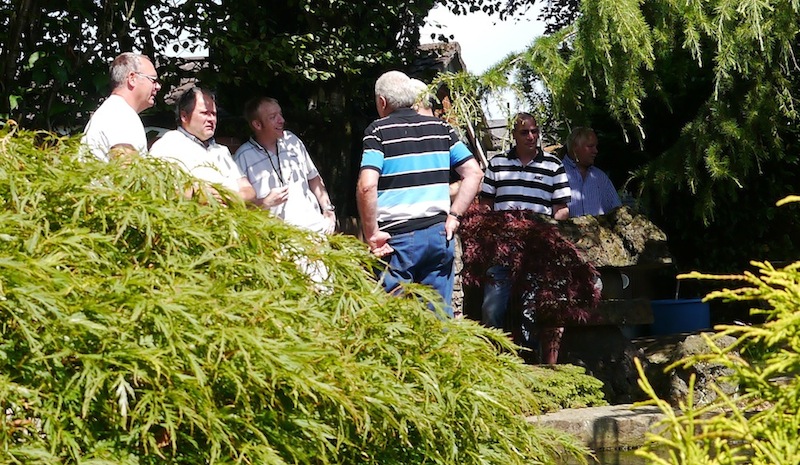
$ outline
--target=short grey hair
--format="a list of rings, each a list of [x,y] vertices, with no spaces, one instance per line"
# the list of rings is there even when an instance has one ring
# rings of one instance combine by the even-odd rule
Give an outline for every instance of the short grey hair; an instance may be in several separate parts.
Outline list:
[[[132,72],[137,73],[141,68],[141,62],[142,58],[150,60],[146,56],[130,52],[124,52],[116,57],[113,61],[110,67],[110,82],[112,90],[120,87],[124,85],[130,73]]]
[[[409,108],[416,102],[417,95],[410,84],[410,79],[405,73],[398,71],[388,71],[378,78],[375,85],[375,95],[385,98],[390,109]]]
[[[433,96],[430,92],[428,86],[422,80],[411,78],[409,83],[413,90],[416,96],[414,105],[413,106],[414,109],[421,108],[428,110],[433,109]]]
[[[587,141],[591,135],[596,135],[595,131],[591,128],[587,127],[575,127],[571,132],[568,137],[566,143],[567,153],[572,155],[574,148],[578,145],[585,143],[586,139]]]

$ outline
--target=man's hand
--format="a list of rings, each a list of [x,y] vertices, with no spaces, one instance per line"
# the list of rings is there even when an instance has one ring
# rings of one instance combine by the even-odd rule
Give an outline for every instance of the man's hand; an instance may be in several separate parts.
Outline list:
[[[454,235],[460,224],[460,220],[452,215],[447,215],[445,226],[446,238],[448,241],[452,240]]]
[[[335,231],[336,223],[336,217],[334,211],[324,211],[323,215],[329,222],[329,224],[323,232],[326,234],[331,234]]]
[[[267,196],[262,199],[262,208],[266,209],[274,207],[282,204],[286,202],[288,198],[288,186],[284,186],[276,188],[270,190]]]
[[[367,243],[372,253],[376,256],[381,258],[390,254],[395,250],[387,243],[391,236],[389,233],[382,231],[378,231],[367,239]]]

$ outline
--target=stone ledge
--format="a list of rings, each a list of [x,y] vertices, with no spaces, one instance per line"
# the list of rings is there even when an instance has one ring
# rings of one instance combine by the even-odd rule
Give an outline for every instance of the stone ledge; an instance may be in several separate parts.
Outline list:
[[[633,408],[633,403],[609,406],[572,409],[567,409],[547,414],[529,417],[528,421],[573,435],[583,442],[586,446],[594,450],[629,448],[636,448],[644,444],[646,432],[659,433],[656,424],[666,416],[655,406],[649,406]]]
[[[578,326],[606,325],[640,325],[653,323],[653,313],[648,299],[639,299],[615,300],[601,300],[592,315],[590,321]]]

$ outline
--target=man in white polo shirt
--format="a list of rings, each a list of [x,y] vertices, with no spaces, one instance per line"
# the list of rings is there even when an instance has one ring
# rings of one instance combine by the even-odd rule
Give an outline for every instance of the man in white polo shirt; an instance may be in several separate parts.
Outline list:
[[[258,97],[248,101],[245,106],[245,117],[253,132],[253,137],[236,151],[235,160],[238,166],[256,190],[257,203],[288,223],[313,231],[326,234],[333,233],[336,225],[335,208],[332,204],[324,183],[303,142],[292,132],[284,130],[284,121],[280,105],[273,97]]]
[[[150,156],[160,158],[174,163],[184,171],[201,180],[222,186],[233,193],[238,195],[245,201],[255,201],[254,189],[235,164],[227,147],[215,142],[214,137],[217,121],[217,113],[214,94],[207,90],[194,87],[187,90],[179,99],[176,110],[179,127],[175,130],[168,132],[154,143],[150,151]],[[213,195],[217,192],[214,188],[209,187]]]
[[[92,155],[100,160],[109,161],[108,152],[115,145],[129,144],[138,152],[147,152],[147,141],[145,131],[138,113],[154,105],[156,94],[161,88],[155,68],[150,59],[143,55],[127,52],[116,57],[110,67],[110,74],[112,93],[93,114],[85,129],[81,143]]]

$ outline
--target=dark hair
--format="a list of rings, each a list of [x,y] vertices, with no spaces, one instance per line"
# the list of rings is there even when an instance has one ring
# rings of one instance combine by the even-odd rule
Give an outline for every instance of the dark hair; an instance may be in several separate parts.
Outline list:
[[[536,124],[537,124],[535,117],[531,113],[525,112],[520,112],[514,117],[513,130],[516,130],[518,125],[525,120],[529,120]]]
[[[191,114],[195,108],[198,94],[202,94],[216,103],[216,97],[210,90],[198,87],[192,87],[188,89],[181,95],[176,104],[176,121],[179,126],[181,123],[181,114]]]
[[[258,96],[248,100],[245,104],[244,107],[243,115],[247,123],[249,124],[258,117],[258,111],[260,107],[263,103],[269,103],[279,105],[278,100],[274,98],[265,96]]]

